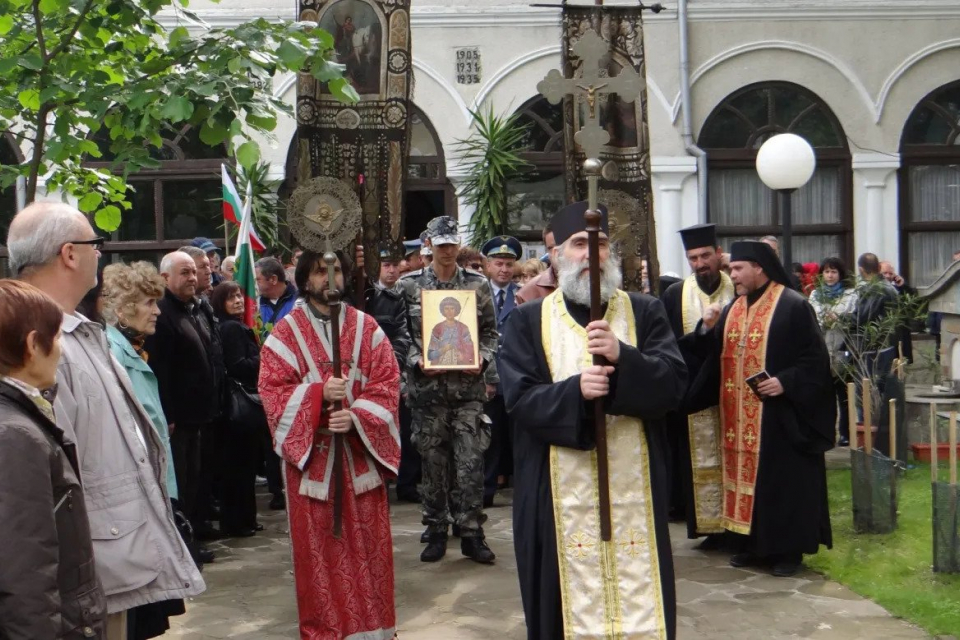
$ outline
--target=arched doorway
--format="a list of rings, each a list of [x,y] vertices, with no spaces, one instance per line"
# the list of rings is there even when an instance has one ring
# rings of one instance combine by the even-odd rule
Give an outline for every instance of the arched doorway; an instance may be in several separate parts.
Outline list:
[[[7,277],[11,275],[8,268],[7,252],[5,246],[10,223],[15,215],[17,208],[16,185],[12,184],[0,190],[0,277]],[[15,143],[13,137],[8,131],[0,136],[0,165],[12,166],[21,164],[23,158],[21,152]]]
[[[954,254],[960,250],[960,80],[936,89],[922,99],[908,118],[901,139],[901,167],[899,173],[901,260],[904,275],[913,286],[929,285],[951,264]]]
[[[806,139],[816,150],[817,168],[813,178],[793,196],[793,239],[792,254],[797,262],[819,262],[826,257],[840,256],[849,264],[852,256],[852,183],[851,158],[845,134],[832,111],[817,95],[801,86],[784,82],[770,82],[747,86],[725,98],[707,118],[700,132],[698,143],[708,154],[708,221],[718,224],[718,235],[724,248],[739,239],[757,239],[767,235],[780,236],[782,232],[779,199],[760,180],[755,167],[757,150],[771,136],[781,133],[794,133]]]
[[[458,218],[458,205],[455,190],[446,175],[446,167],[444,149],[434,127],[423,111],[411,104],[409,152],[405,201],[404,236],[409,239],[417,238],[426,227],[427,222],[434,217],[445,215]]]
[[[565,197],[564,184],[563,125],[562,105],[551,105],[544,97],[538,94],[522,105],[517,111],[519,115],[518,122],[525,127],[524,152],[519,155],[533,167],[519,178],[509,184],[508,228],[511,234],[525,242],[538,243],[542,241],[542,231],[554,213],[563,206]]]
[[[403,236],[408,239],[418,238],[431,218],[446,215],[457,218],[458,204],[455,189],[447,177],[444,149],[434,127],[423,111],[411,103],[409,151],[403,225]],[[297,186],[299,139],[295,133],[288,149],[285,170],[286,177],[277,193],[281,201],[286,202]]]

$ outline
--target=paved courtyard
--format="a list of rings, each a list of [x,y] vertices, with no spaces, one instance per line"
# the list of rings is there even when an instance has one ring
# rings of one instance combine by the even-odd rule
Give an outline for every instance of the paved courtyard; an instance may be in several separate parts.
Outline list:
[[[777,579],[760,572],[729,568],[726,554],[707,554],[693,549],[681,526],[671,525],[677,571],[679,640],[712,639],[766,640],[776,638],[847,639],[926,639],[924,632],[892,617],[879,606],[808,570],[792,579]],[[498,496],[498,506],[488,511],[488,540],[499,559],[494,566],[480,566],[460,556],[458,540],[452,538],[446,558],[438,564],[419,563],[421,525],[417,505],[399,504],[392,505],[396,572],[396,603],[401,640],[518,640],[526,638],[513,555],[509,504],[510,492]],[[266,511],[266,497],[261,495],[262,520],[266,530],[254,538],[214,543],[219,559],[204,569],[209,591],[189,603],[187,615],[177,618],[169,636],[193,639],[280,640],[297,638],[297,616],[285,513]]]

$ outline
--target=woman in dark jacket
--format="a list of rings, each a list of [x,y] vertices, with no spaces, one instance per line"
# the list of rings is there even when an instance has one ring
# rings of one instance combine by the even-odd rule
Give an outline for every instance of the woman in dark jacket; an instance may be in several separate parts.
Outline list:
[[[227,537],[248,537],[263,529],[256,521],[255,479],[261,455],[260,438],[268,429],[262,406],[250,402],[247,398],[260,399],[256,395],[260,364],[259,345],[253,330],[243,324],[244,310],[244,298],[238,283],[227,281],[217,286],[211,294],[211,305],[219,320],[219,328],[227,376],[228,391],[231,396],[227,406],[238,406],[234,399],[239,398],[246,409],[241,415],[228,415],[226,429],[220,529]]]
[[[55,422],[52,404],[60,346],[59,342],[62,312],[55,302],[30,284],[0,279],[0,415],[0,522],[4,531],[0,548],[0,638],[15,640],[104,638],[105,599],[95,572],[88,518],[79,476],[76,446]]]

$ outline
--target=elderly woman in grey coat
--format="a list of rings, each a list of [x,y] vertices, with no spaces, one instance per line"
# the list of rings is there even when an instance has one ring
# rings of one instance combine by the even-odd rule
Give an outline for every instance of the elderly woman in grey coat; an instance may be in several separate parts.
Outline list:
[[[0,526],[3,532],[0,548],[0,639],[19,640],[102,637],[106,612],[104,597],[95,573],[90,527],[81,482],[76,446],[56,423],[50,393],[54,386],[60,351],[60,326],[63,312],[55,302],[30,284],[0,279],[0,382],[0,504]]]

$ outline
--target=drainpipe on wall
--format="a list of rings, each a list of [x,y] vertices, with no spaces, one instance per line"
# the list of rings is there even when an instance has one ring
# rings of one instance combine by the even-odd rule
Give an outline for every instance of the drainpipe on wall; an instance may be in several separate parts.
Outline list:
[[[698,210],[698,223],[707,223],[707,155],[705,151],[697,146],[693,137],[690,92],[689,50],[687,0],[678,0],[678,19],[680,62],[680,83],[682,126],[682,136],[687,153],[695,157],[697,166]]]

